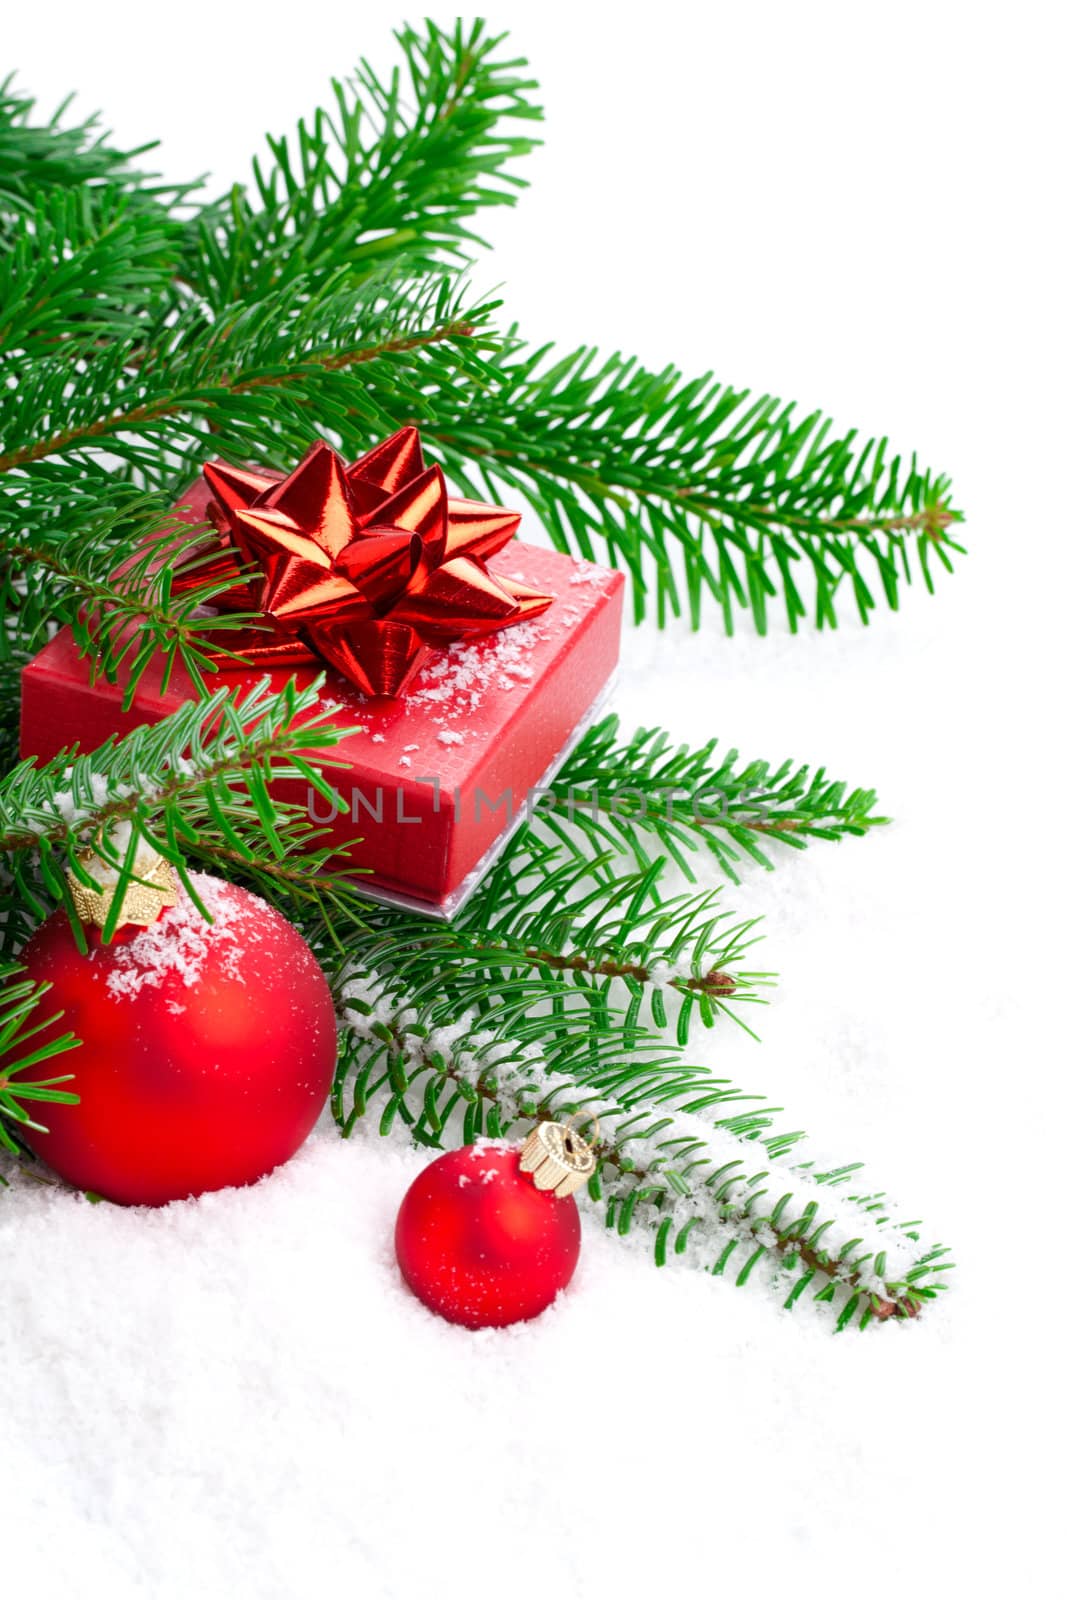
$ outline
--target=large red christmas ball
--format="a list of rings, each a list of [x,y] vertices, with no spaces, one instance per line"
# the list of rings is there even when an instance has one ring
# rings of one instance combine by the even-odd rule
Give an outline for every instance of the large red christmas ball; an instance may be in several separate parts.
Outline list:
[[[68,1182],[123,1204],[159,1204],[231,1185],[248,1185],[291,1157],[307,1137],[329,1093],[336,1057],[336,1018],[326,978],[303,938],[279,913],[245,889],[196,873],[191,878],[214,920],[209,924],[185,893],[147,929],[123,928],[108,946],[88,927],[89,954],[79,951],[65,911],[57,911],[35,932],[22,957],[30,978],[52,985],[39,1002],[41,1016],[64,1012],[48,1033],[73,1032],[83,1043],[56,1067],[71,1071],[78,1104],[44,1106],[40,1118],[49,1131],[22,1134],[35,1152]]]
[[[572,1196],[561,1197],[536,1188],[531,1175],[519,1170],[521,1146],[502,1141],[479,1140],[476,1144],[442,1155],[422,1171],[406,1193],[396,1220],[395,1241],[397,1259],[405,1281],[422,1303],[444,1318],[470,1328],[505,1325],[532,1318],[544,1311],[572,1278],[580,1252],[580,1216]]]

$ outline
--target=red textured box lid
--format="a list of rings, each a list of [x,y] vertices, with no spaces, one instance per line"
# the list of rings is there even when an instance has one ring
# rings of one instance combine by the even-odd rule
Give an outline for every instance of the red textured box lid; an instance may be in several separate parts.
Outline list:
[[[516,541],[494,558],[490,567],[557,597],[543,617],[472,644],[436,651],[401,700],[364,699],[342,678],[328,671],[324,699],[333,721],[360,726],[330,753],[345,762],[327,775],[345,800],[345,809],[331,818],[322,797],[313,796],[312,816],[339,841],[360,839],[351,856],[353,865],[370,869],[362,885],[434,908],[452,910],[508,827],[531,802],[531,793],[561,754],[611,676],[618,658],[623,578],[614,571]],[[21,754],[47,760],[67,746],[92,749],[111,733],[119,734],[173,712],[195,692],[179,669],[164,696],[159,662],[149,665],[127,714],[121,711],[123,686],[91,681],[89,665],[78,653],[66,628],[22,672]],[[303,686],[319,674],[308,669],[218,673],[215,683],[233,686],[235,693],[267,676],[277,689],[292,677]],[[309,796],[292,783],[275,785],[277,798],[307,804]]]

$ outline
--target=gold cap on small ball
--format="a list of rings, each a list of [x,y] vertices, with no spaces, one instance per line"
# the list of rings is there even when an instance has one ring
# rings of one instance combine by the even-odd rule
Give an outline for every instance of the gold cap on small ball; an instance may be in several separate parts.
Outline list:
[[[559,1199],[573,1194],[588,1182],[596,1168],[596,1159],[591,1146],[569,1125],[547,1121],[538,1124],[526,1138],[520,1159],[520,1170],[530,1173],[537,1189],[551,1190]]]

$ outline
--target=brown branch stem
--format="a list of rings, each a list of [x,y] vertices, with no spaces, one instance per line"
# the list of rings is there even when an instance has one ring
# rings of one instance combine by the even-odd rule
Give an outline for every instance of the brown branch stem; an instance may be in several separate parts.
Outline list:
[[[679,500],[709,521],[727,516],[737,521],[739,511],[744,513],[742,520],[762,519],[770,524],[779,524],[802,529],[824,536],[834,533],[897,532],[921,532],[937,542],[950,525],[962,519],[961,514],[939,502],[920,511],[883,517],[862,515],[850,518],[803,517],[782,508],[739,502],[732,506],[724,506],[697,485],[642,488],[629,484],[614,485],[582,468],[569,474],[572,480],[587,491],[624,505],[629,496],[639,500]],[[566,463],[533,461],[527,453],[493,445],[474,445],[448,433],[426,428],[424,433],[468,455],[517,462],[520,468],[531,474],[544,471],[548,465],[558,475],[566,475]]]
[[[801,833],[813,828],[884,825],[889,819],[868,817],[850,818],[839,814],[813,817],[759,818],[727,814],[702,816],[695,811],[681,818],[686,826],[697,828],[739,828],[758,833]],[[551,792],[563,799],[565,813],[573,809],[598,812],[604,809],[604,793],[596,780],[584,780],[585,784],[597,788],[598,796],[594,801],[574,797],[573,786],[565,792],[552,787]],[[638,824],[647,818],[674,820],[673,813],[649,807],[643,812],[623,812],[623,820]],[[613,782],[618,774],[612,773],[606,775]],[[676,799],[678,791],[672,788],[671,792]]]
[[[291,747],[282,736],[275,734],[257,743],[251,743],[237,756],[221,757],[190,775],[177,774],[152,794],[152,809],[161,809],[184,794],[198,792],[219,777],[237,778],[263,763],[288,754]],[[0,853],[13,853],[22,850],[39,848],[42,842],[57,842],[73,834],[89,833],[95,839],[113,823],[129,819],[136,814],[143,802],[142,794],[136,793],[106,803],[76,824],[70,824],[58,816],[54,825],[41,831],[13,830],[0,835]]]
[[[858,1271],[848,1272],[844,1262],[824,1254],[806,1243],[802,1237],[779,1231],[768,1218],[761,1221],[775,1234],[775,1251],[782,1256],[795,1255],[811,1270],[819,1272],[852,1289],[860,1288]],[[382,1041],[394,1060],[410,1062],[415,1057],[415,1070],[430,1071],[456,1084],[471,1088],[471,1080],[446,1063],[443,1067],[431,1060],[424,1038],[385,1024],[389,1037]],[[609,1141],[600,1136],[593,1147],[599,1161],[616,1167],[639,1186],[657,1175],[652,1172],[624,1163],[620,1151]],[[918,1316],[920,1308],[914,1301],[885,1299],[863,1289],[868,1296],[873,1316],[880,1321]],[[483,1074],[472,1085],[480,1098],[497,1105],[502,1104],[502,1098]],[[532,1120],[558,1120],[561,1108],[552,1108],[541,1101],[521,1114],[532,1114]],[[333,1111],[337,1120],[343,1122],[336,1101]],[[731,1220],[720,1211],[720,1221]],[[579,1115],[582,1107],[574,1106],[573,1111]]]
[[[578,953],[567,955],[528,946],[523,953],[538,964],[559,971],[570,971],[614,978],[631,978],[642,984],[650,983],[652,976],[648,966],[633,962],[620,962],[607,957],[594,961]],[[738,984],[730,974],[713,967],[703,974],[689,977],[672,977],[668,984],[680,992],[689,992],[717,997],[734,994]]]
[[[88,444],[121,431],[135,431],[144,425],[178,413],[200,392],[172,395],[163,400],[113,413],[83,427],[64,430],[0,456],[0,473],[29,465],[46,457]],[[450,340],[474,336],[475,326],[469,319],[453,319],[423,334],[399,336],[374,345],[314,358],[306,357],[295,365],[315,365],[326,371],[338,371],[390,355]],[[289,373],[258,374],[246,379],[220,378],[213,386],[236,396],[262,388],[283,387],[289,382]]]
[[[166,627],[169,636],[191,643],[198,635],[198,630],[190,627],[183,619],[147,597],[143,589],[129,595],[117,585],[78,570],[65,562],[53,550],[15,540],[0,542],[0,548],[13,562],[23,564],[31,563],[51,571],[67,581],[72,588],[84,596],[109,605],[114,609],[127,607],[132,615]]]

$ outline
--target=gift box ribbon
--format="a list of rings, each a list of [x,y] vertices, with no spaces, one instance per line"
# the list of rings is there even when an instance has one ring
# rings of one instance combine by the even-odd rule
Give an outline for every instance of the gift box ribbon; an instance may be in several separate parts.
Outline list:
[[[239,645],[241,657],[264,666],[295,665],[322,658],[368,696],[400,696],[431,648],[476,639],[541,615],[554,599],[489,569],[486,561],[513,538],[520,513],[449,495],[439,466],[426,468],[417,429],[407,426],[349,466],[326,442],[316,443],[289,477],[256,472],[216,460],[203,469],[214,499],[210,510],[218,542],[176,586],[189,588],[211,579],[240,580],[216,601],[224,609],[259,612],[264,626]],[[224,658],[232,664],[233,646]]]

